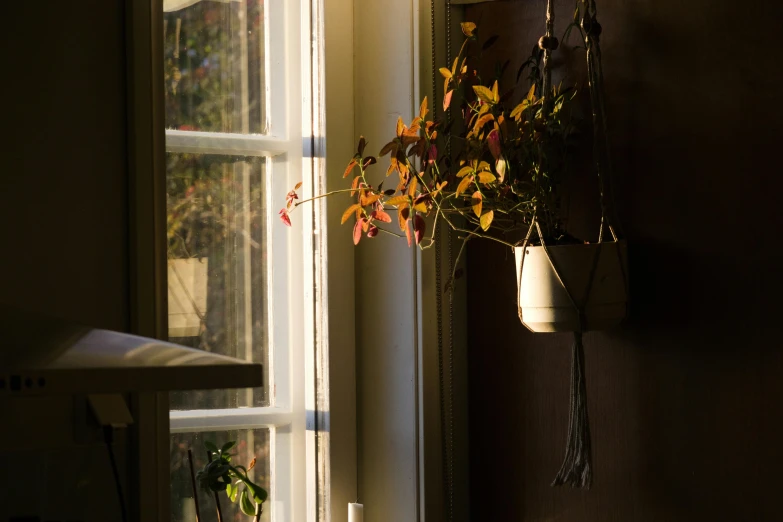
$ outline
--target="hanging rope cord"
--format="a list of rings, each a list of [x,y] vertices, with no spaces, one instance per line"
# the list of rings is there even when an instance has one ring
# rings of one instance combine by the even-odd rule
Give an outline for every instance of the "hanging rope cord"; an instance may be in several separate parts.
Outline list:
[[[537,207],[527,233],[520,246],[522,251],[518,274],[518,289],[521,293],[524,263],[534,230],[559,283],[564,289],[571,304],[577,313],[577,329],[573,332],[572,359],[570,377],[569,417],[566,449],[562,465],[552,483],[553,487],[565,484],[580,488],[589,488],[592,483],[591,441],[586,396],[585,361],[582,335],[586,328],[585,307],[590,296],[604,241],[604,230],[608,229],[614,242],[618,241],[614,228],[608,219],[605,194],[604,165],[609,169],[611,165],[606,127],[606,114],[603,96],[603,81],[599,43],[600,27],[596,19],[596,9],[594,0],[582,0],[584,4],[582,27],[586,29],[584,34],[594,135],[593,151],[598,179],[601,214],[598,243],[594,253],[583,302],[578,302],[563,277],[545,241],[538,219]],[[539,40],[539,47],[544,50],[543,63],[543,96],[542,111],[551,111],[552,86],[551,81],[551,53],[559,46],[554,33],[555,17],[552,0],[548,0],[546,14],[546,35]],[[601,137],[605,146],[605,164],[601,159]],[[518,315],[524,323],[523,311],[518,298]],[[622,273],[624,284],[627,278]],[[616,255],[621,256],[619,247]]]
[[[452,275],[454,262],[452,234],[446,229],[441,228],[437,232],[437,237],[435,249],[436,277],[437,339],[438,357],[441,446],[443,489],[443,496],[445,512],[445,520],[449,521],[453,520],[453,471],[454,467],[453,456],[453,350],[453,287],[449,294],[448,309],[448,391],[446,387],[446,366],[444,362],[444,336],[443,319],[444,315],[442,294],[443,290],[442,279],[442,256],[443,242],[440,234],[446,233],[448,273]],[[436,80],[437,62],[435,0],[430,1],[432,80],[432,104],[433,116],[437,115],[437,84]],[[451,63],[451,45],[450,34],[451,12],[450,0],[446,0],[445,8],[446,42],[447,63]],[[450,136],[446,136],[446,156],[451,158],[451,149]],[[451,114],[450,109],[445,112],[446,121],[450,124]]]

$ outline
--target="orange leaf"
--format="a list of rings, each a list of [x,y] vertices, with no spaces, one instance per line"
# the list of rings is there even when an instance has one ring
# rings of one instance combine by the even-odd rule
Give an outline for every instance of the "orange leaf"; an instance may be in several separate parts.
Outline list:
[[[353,189],[351,192],[351,198],[355,195],[357,187],[358,187],[361,176],[356,176],[353,181],[351,187]]]
[[[299,182],[295,185],[294,190],[299,190],[301,188],[302,184],[301,180],[300,182]]]
[[[497,179],[496,178],[492,173],[485,171],[478,174],[478,179],[479,183],[483,183],[485,184],[493,182]]]
[[[460,24],[461,26],[462,32],[468,37],[472,37],[476,28],[476,24],[472,22],[464,22]]]
[[[402,119],[400,115],[397,121],[396,130],[396,134],[399,138],[403,133],[405,129],[406,128]]]
[[[392,220],[389,214],[382,210],[377,210],[372,212],[372,216],[373,218],[386,223],[391,223]]]
[[[477,217],[481,216],[482,207],[483,203],[483,199],[482,195],[479,191],[473,192],[472,198],[473,204],[472,202],[472,207]]]
[[[413,178],[409,186],[408,191],[408,195],[410,196],[414,196],[416,192],[416,190],[418,186],[418,180],[417,178]]]
[[[442,67],[438,70],[444,78],[449,79],[453,76],[450,70],[446,67]]]
[[[360,208],[361,208],[359,204],[353,204],[345,210],[342,216],[341,220],[341,224],[344,224],[350,217],[354,212]]]
[[[470,173],[473,172],[473,168],[470,166],[465,166],[457,173],[457,177],[461,178]]]
[[[456,192],[456,196],[460,196],[472,183],[474,179],[473,174],[468,176],[464,177],[458,186]]]
[[[493,102],[496,103],[499,101],[498,83],[496,79],[493,85],[492,90],[493,98]]]
[[[398,210],[398,222],[400,229],[404,231],[407,225],[408,220],[410,215],[410,209],[407,205],[405,206],[401,206]]]
[[[480,217],[480,224],[483,230],[486,231],[488,230],[492,222],[494,217],[494,211],[489,211]]]
[[[362,196],[360,199],[360,204],[363,206],[368,206],[374,203],[380,199],[382,195],[378,194],[374,194],[372,195],[366,196]]]
[[[428,112],[428,100],[426,96],[425,96],[420,106],[420,113],[419,117],[423,120],[425,116]]]
[[[344,173],[343,178],[349,177],[348,176],[356,165],[357,165],[357,162],[354,158],[348,165]]]

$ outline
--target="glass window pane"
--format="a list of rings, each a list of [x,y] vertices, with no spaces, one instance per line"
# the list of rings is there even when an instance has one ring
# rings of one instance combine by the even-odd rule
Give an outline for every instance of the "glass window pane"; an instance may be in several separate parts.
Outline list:
[[[237,445],[230,451],[234,456],[231,462],[248,467],[253,458],[257,459],[255,465],[248,473],[250,480],[269,491],[269,498],[274,498],[270,489],[270,434],[268,429],[255,429],[232,431],[193,433],[176,433],[171,435],[170,444],[171,474],[171,522],[192,522],[196,520],[192,486],[187,451],[190,447],[193,454],[195,474],[208,462],[204,441],[214,442],[218,447],[231,440],[237,441]],[[215,497],[214,493],[199,489],[198,495],[200,518],[201,522],[217,522]],[[237,522],[250,520],[240,510],[237,503],[232,503],[222,491],[218,494],[223,522]],[[270,520],[269,506],[265,505],[260,520],[266,522]]]
[[[167,158],[167,209],[169,340],[187,346],[264,364],[264,387],[253,389],[175,392],[170,394],[172,410],[180,410],[268,406],[268,347],[265,217],[265,158],[183,153],[168,153]]]
[[[264,22],[263,0],[199,1],[165,0],[164,6],[164,50],[164,67],[166,114],[166,129],[242,133],[265,133]]]

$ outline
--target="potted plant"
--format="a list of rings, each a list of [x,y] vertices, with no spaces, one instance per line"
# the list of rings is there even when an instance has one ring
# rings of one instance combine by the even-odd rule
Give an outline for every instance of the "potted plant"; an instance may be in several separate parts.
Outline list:
[[[246,515],[252,517],[257,522],[262,514],[263,504],[269,498],[266,490],[252,481],[247,474],[254,466],[256,461],[255,457],[247,466],[232,463],[232,456],[229,452],[235,445],[236,441],[230,441],[219,448],[213,443],[205,442],[210,460],[196,475],[196,480],[201,488],[214,493],[219,516],[221,519],[219,493],[225,491],[226,497],[233,503],[238,501],[241,511]]]
[[[600,33],[593,0],[580,0],[567,33],[576,28],[585,43],[592,110],[594,157],[602,215],[596,242],[581,241],[568,234],[559,211],[561,181],[572,172],[572,148],[580,135],[575,101],[577,87],[552,86],[549,66],[551,54],[559,45],[554,35],[551,0],[547,12],[547,31],[519,71],[530,70],[521,92],[515,87],[501,92],[498,80],[481,78],[469,50],[479,42],[475,23],[462,23],[465,40],[454,62],[439,70],[444,79],[443,109],[459,114],[463,129],[457,132],[428,117],[427,98],[422,102],[419,114],[408,124],[399,118],[392,139],[380,149],[379,157],[391,156],[385,175],[371,177],[371,168],[379,159],[365,154],[366,140],[362,137],[343,175],[351,184],[349,188],[318,195],[311,199],[348,194],[351,199],[342,216],[343,223],[353,219],[353,241],[357,245],[364,236],[372,238],[382,233],[406,238],[408,244],[425,249],[433,245],[437,228],[445,226],[461,235],[464,243],[478,237],[513,247],[516,256],[519,318],[533,332],[574,332],[571,417],[566,459],[554,483],[589,487],[591,479],[589,434],[585,401],[582,332],[617,325],[626,315],[627,291],[625,243],[617,237],[606,204],[608,149],[606,138],[598,37]],[[307,200],[298,199],[298,185],[287,195],[286,206],[280,210],[281,219],[290,226],[290,213]],[[438,133],[453,146],[454,155],[439,154]],[[388,179],[393,173],[396,186],[389,186]]]

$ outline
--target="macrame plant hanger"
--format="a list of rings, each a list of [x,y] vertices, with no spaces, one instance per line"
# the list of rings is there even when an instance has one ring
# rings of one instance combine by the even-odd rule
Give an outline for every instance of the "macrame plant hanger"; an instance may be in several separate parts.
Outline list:
[[[551,486],[569,485],[573,487],[589,489],[592,483],[592,469],[591,440],[586,395],[585,360],[582,334],[588,326],[585,316],[585,307],[590,296],[605,237],[605,228],[609,231],[614,242],[618,241],[614,228],[609,222],[605,198],[605,188],[609,181],[605,179],[604,165],[609,166],[609,150],[606,129],[606,115],[603,101],[603,87],[599,41],[601,28],[596,19],[596,9],[594,0],[580,0],[583,5],[581,12],[581,25],[585,45],[593,121],[594,160],[599,183],[601,215],[598,244],[593,256],[586,288],[581,301],[577,300],[558,267],[546,243],[539,222],[536,208],[527,233],[521,244],[522,254],[518,277],[518,288],[521,288],[525,256],[534,231],[558,281],[563,287],[578,317],[577,326],[573,333],[572,357],[570,381],[570,401],[568,431],[565,455],[561,466]],[[554,19],[553,0],[547,0],[546,33],[539,41],[539,48],[543,50],[543,111],[551,111],[551,54],[558,46],[558,41],[554,34]],[[522,308],[518,301],[518,313],[522,321]],[[605,151],[601,150],[601,141],[605,144]],[[616,247],[617,255],[621,255],[621,249]],[[603,162],[601,152],[606,154]],[[622,268],[622,260],[618,260]]]
[[[454,463],[453,438],[454,428],[453,424],[454,384],[453,299],[453,287],[449,292],[447,305],[448,321],[448,337],[444,340],[444,306],[442,293],[444,289],[442,275],[444,241],[447,252],[447,274],[454,274],[453,236],[448,229],[441,227],[437,232],[435,250],[436,279],[437,337],[439,384],[439,400],[442,470],[442,482],[444,506],[444,520],[452,521],[454,517],[454,490],[453,485]],[[436,0],[430,0],[431,59],[432,73],[432,105],[433,115],[438,113],[436,73],[437,69],[436,22]],[[445,0],[445,42],[447,63],[451,63],[451,40],[450,36],[451,16],[451,0]],[[445,147],[447,157],[451,159],[451,144],[449,135],[446,139]],[[447,124],[451,123],[451,107],[444,114]]]

